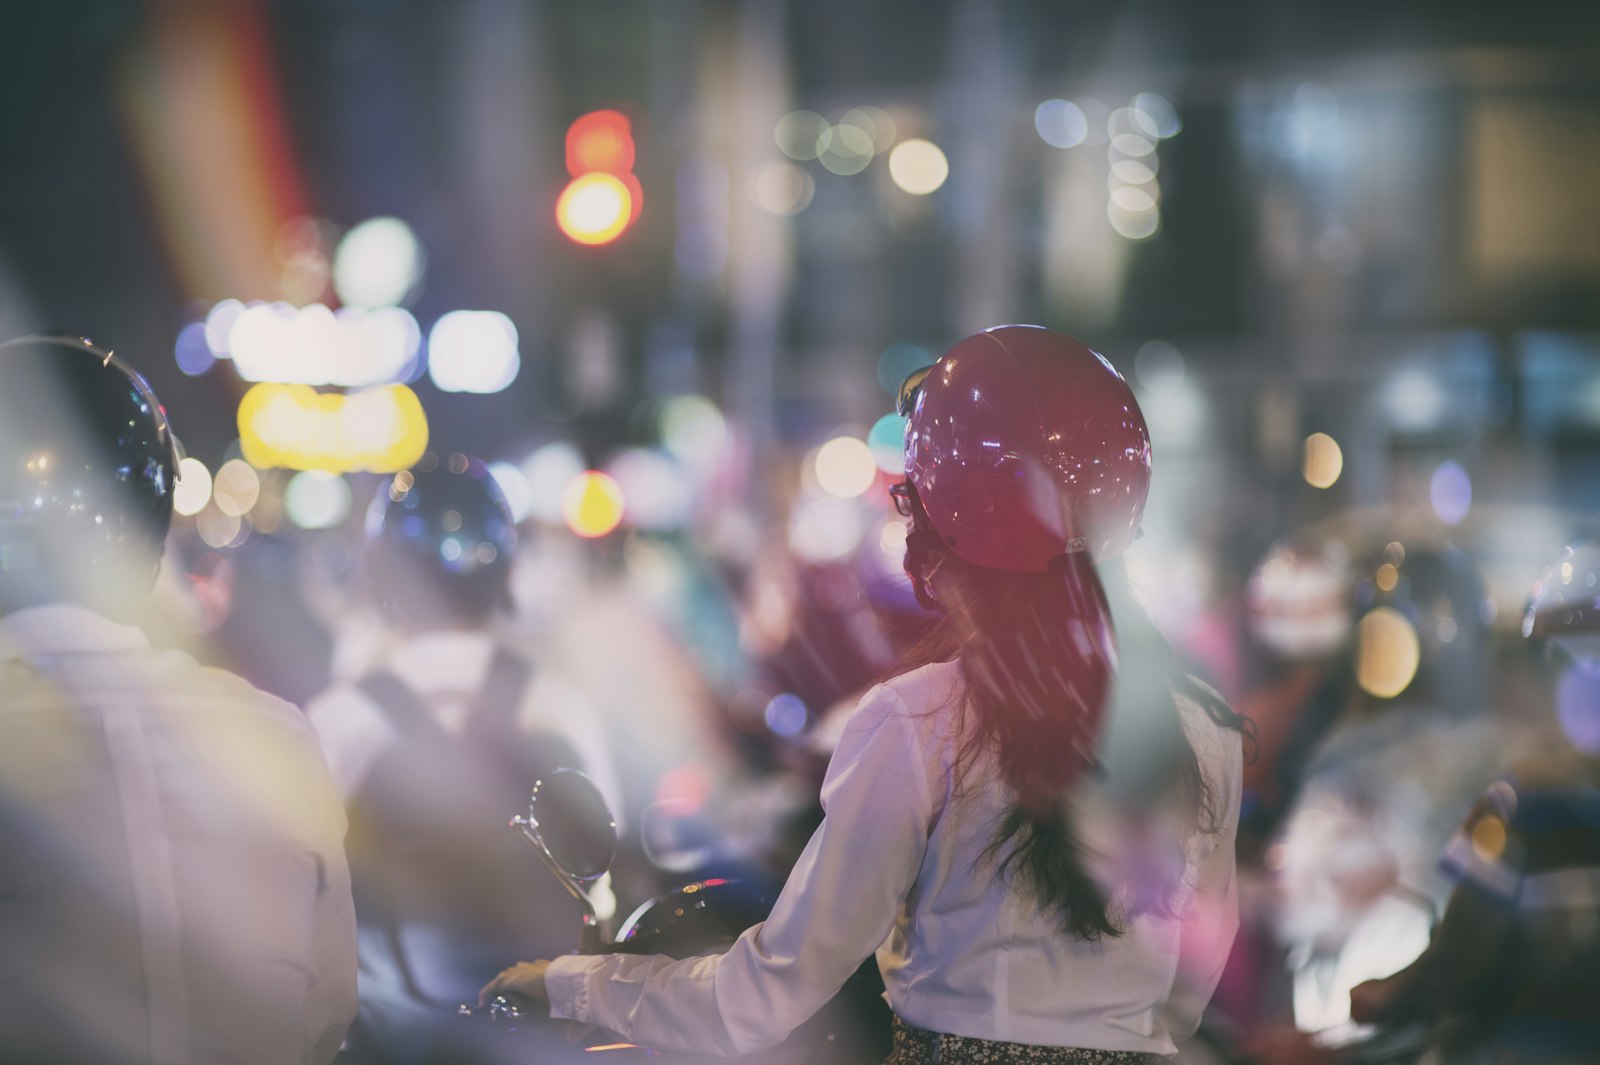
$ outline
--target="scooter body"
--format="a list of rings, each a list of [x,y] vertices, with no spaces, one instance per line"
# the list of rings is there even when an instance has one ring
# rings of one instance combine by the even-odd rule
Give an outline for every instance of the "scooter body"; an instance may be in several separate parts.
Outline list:
[[[580,771],[560,769],[539,782],[532,792],[528,813],[509,822],[554,875],[585,907],[577,954],[661,954],[676,958],[714,954],[726,950],[745,930],[767,919],[776,900],[776,890],[739,879],[708,878],[648,900],[625,919],[613,941],[604,938],[586,889],[608,871],[616,846],[615,823],[598,790]],[[877,1065],[890,1049],[890,1014],[874,959],[869,958],[825,1008],[776,1046],[736,1059],[751,1065]],[[615,1040],[609,1034],[589,1029],[573,1040],[571,1023],[535,1017],[508,998],[499,997],[482,1009],[461,1006],[463,1017],[487,1016],[498,1028],[522,1031],[546,1046],[556,1042],[584,1055],[584,1061],[647,1058],[662,1065],[706,1061],[706,1055],[662,1051]]]

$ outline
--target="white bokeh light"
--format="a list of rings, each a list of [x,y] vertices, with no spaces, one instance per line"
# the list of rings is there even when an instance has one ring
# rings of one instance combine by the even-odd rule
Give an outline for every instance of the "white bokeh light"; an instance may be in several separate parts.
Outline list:
[[[1132,107],[1146,120],[1156,136],[1163,139],[1175,136],[1182,128],[1182,122],[1173,105],[1166,97],[1154,92],[1142,92],[1133,97]]]
[[[321,386],[361,387],[405,381],[415,363],[421,341],[421,330],[409,312],[392,307],[369,310],[349,306],[335,311],[320,303],[299,307],[286,303],[258,303],[234,308],[225,300],[207,317],[207,338],[213,333],[213,318],[227,325],[227,349],[242,380]]]
[[[1434,375],[1423,369],[1411,368],[1400,372],[1390,381],[1383,395],[1383,402],[1394,424],[1403,430],[1416,431],[1434,428],[1443,419],[1448,407],[1449,399],[1439,381]]]
[[[866,492],[875,481],[878,471],[877,461],[871,448],[859,438],[842,436],[830,440],[819,448],[815,455],[814,468],[818,484],[830,495],[843,499],[858,497]]]
[[[872,133],[853,123],[842,121],[822,132],[817,141],[817,158],[824,168],[838,175],[847,176],[859,173],[869,165],[876,151]]]
[[[674,397],[663,404],[660,420],[660,426],[663,445],[668,452],[693,467],[704,468],[711,466],[720,458],[728,443],[729,434],[725,419],[714,403],[705,397],[691,394]]]
[[[296,526],[306,529],[326,529],[339,525],[349,514],[352,503],[352,494],[348,483],[342,475],[307,469],[296,474],[286,484],[283,501],[285,512]]]
[[[816,159],[818,152],[818,144],[824,132],[829,128],[829,124],[823,116],[810,111],[796,111],[788,114],[777,122],[774,132],[774,139],[780,149],[791,158],[804,161]]]
[[[693,504],[693,489],[682,467],[662,453],[634,447],[618,453],[607,466],[607,472],[619,485],[628,504],[629,521],[635,526],[648,531],[667,531],[683,527],[689,519]]]
[[[1062,99],[1050,99],[1039,104],[1035,111],[1035,128],[1038,134],[1046,143],[1058,148],[1072,148],[1084,142],[1089,132],[1089,121],[1083,110],[1075,103]]]
[[[928,195],[940,188],[948,178],[949,164],[944,152],[932,142],[921,139],[910,139],[897,144],[890,153],[888,163],[891,177],[898,187],[913,195]]]
[[[791,216],[804,209],[812,200],[815,190],[815,181],[804,169],[785,161],[771,161],[756,169],[751,182],[751,195],[765,210],[780,216]]]
[[[528,479],[520,467],[512,463],[500,461],[489,464],[488,471],[503,494],[514,521],[520,523],[529,516],[532,496],[532,489]]]
[[[887,557],[897,562],[904,557],[908,532],[904,519],[896,517],[886,521],[880,528],[879,543],[880,548]]]
[[[430,379],[441,391],[486,394],[501,391],[512,383],[520,369],[517,329],[509,318],[500,312],[459,310],[447,313],[436,322],[429,334],[428,372]]]
[[[260,494],[260,477],[256,470],[240,458],[226,461],[218,470],[214,478],[213,493],[217,507],[223,514],[234,517],[242,517],[253,508]]]
[[[822,497],[805,500],[798,504],[791,516],[789,535],[790,545],[797,555],[808,562],[819,563],[837,561],[851,555],[860,544],[865,533],[865,523],[859,506],[852,501]]]
[[[562,524],[562,495],[568,485],[585,470],[584,460],[578,449],[571,442],[557,440],[544,445],[532,452],[522,464],[521,469],[529,488],[528,513],[537,520],[554,525]]]
[[[210,500],[212,491],[212,478],[209,470],[203,462],[193,457],[186,457],[181,460],[173,496],[173,508],[180,515],[191,516],[199,513]]]
[[[382,216],[367,220],[350,229],[338,243],[332,266],[334,288],[342,302],[348,305],[371,308],[398,306],[410,296],[420,281],[425,267],[425,255],[411,227],[398,217]]]
[[[212,307],[205,318],[205,334],[207,343],[216,359],[231,358],[230,345],[230,338],[233,325],[248,309],[240,299],[223,299]]]

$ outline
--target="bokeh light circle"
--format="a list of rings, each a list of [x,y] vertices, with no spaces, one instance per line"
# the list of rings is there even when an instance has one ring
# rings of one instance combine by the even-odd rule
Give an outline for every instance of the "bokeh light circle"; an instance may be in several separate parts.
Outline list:
[[[613,174],[591,171],[573,179],[559,196],[556,207],[556,221],[564,234],[577,243],[588,245],[604,244],[616,238],[626,229],[633,216],[635,208],[633,195],[627,184]]]
[[[520,467],[513,463],[501,461],[488,464],[488,471],[504,497],[515,522],[520,523],[529,516],[533,492],[529,480]]]
[[[908,420],[897,413],[889,413],[878,419],[869,431],[867,440],[878,469],[893,476],[901,476],[904,472],[904,439]]]
[[[1405,616],[1391,607],[1377,607],[1367,613],[1358,623],[1356,672],[1358,684],[1364,691],[1380,698],[1394,698],[1403,692],[1414,678],[1420,663],[1420,642],[1415,628]]]
[[[803,732],[808,722],[809,712],[804,702],[796,695],[789,693],[781,693],[768,702],[763,715],[768,728],[775,734],[785,738],[795,738]]]
[[[332,263],[333,284],[340,300],[346,305],[374,308],[400,305],[413,293],[422,278],[426,259],[420,243],[409,225],[398,217],[382,216],[369,219],[351,228],[339,241]]]
[[[1459,524],[1470,510],[1472,501],[1472,487],[1469,475],[1459,463],[1445,460],[1434,472],[1430,479],[1429,496],[1432,508],[1441,521],[1449,525]]]
[[[663,404],[660,417],[660,428],[663,446],[670,453],[691,466],[706,467],[718,460],[728,443],[729,432],[724,417],[712,401],[702,396],[690,394],[673,397]]]
[[[1118,133],[1111,140],[1111,146],[1113,150],[1128,158],[1140,158],[1150,155],[1155,149],[1154,143],[1147,138],[1137,133]]]
[[[179,515],[190,516],[198,514],[211,499],[213,483],[210,471],[202,461],[191,456],[181,459],[173,497],[173,508]]]
[[[880,531],[879,542],[880,550],[890,559],[899,563],[904,557],[908,532],[905,521],[898,516],[885,522]]]
[[[1109,177],[1114,185],[1129,185],[1136,186],[1149,184],[1155,182],[1159,169],[1158,156],[1152,155],[1142,160],[1122,159],[1110,164]]]
[[[1600,663],[1579,661],[1572,664],[1563,674],[1558,684],[1556,698],[1558,720],[1564,733],[1577,749],[1589,755],[1600,755]]]
[[[537,448],[523,462],[521,468],[529,489],[528,513],[536,519],[553,525],[563,523],[562,499],[567,486],[585,470],[583,458],[577,447],[565,440],[556,440]]]
[[[569,483],[562,496],[562,513],[568,528],[579,536],[590,539],[602,537],[616,529],[621,522],[624,512],[624,496],[621,488],[613,478],[601,471],[590,470],[580,474]]]
[[[1139,383],[1143,388],[1155,393],[1170,393],[1179,390],[1184,384],[1186,377],[1185,361],[1181,352],[1170,342],[1159,339],[1152,339],[1141,345],[1135,356],[1134,369]]]
[[[880,386],[888,396],[897,397],[902,384],[912,373],[932,365],[935,361],[933,354],[918,345],[903,342],[889,345],[880,355],[877,362],[877,376]]]
[[[1071,148],[1083,143],[1089,134],[1089,121],[1083,110],[1075,103],[1062,99],[1048,99],[1039,104],[1035,111],[1034,122],[1037,133],[1046,143],[1057,148]]]
[[[509,317],[497,311],[455,310],[441,316],[429,332],[428,376],[440,391],[490,394],[501,391],[512,383],[520,371],[519,333]]]
[[[771,161],[758,168],[751,181],[751,194],[758,204],[771,213],[787,217],[798,213],[811,203],[815,189],[814,179],[804,169],[785,161]]]
[[[1132,99],[1132,108],[1146,119],[1155,136],[1163,139],[1175,136],[1182,128],[1182,123],[1173,104],[1166,97],[1154,92],[1141,92]]]
[[[854,124],[842,122],[824,130],[817,142],[817,159],[830,172],[843,176],[849,176],[862,172],[871,161],[876,151],[871,133]]]
[[[635,148],[630,120],[621,112],[608,109],[585,114],[574,120],[567,130],[565,142],[567,169],[575,177],[588,172],[595,171],[621,175],[631,171],[635,160]]]
[[[944,152],[932,142],[922,139],[908,139],[896,145],[889,154],[888,164],[891,177],[897,186],[908,193],[919,196],[931,194],[944,184],[949,175],[949,164]]]
[[[789,546],[800,558],[813,563],[833,562],[848,557],[859,547],[866,531],[860,506],[855,501],[824,497],[815,497],[799,502],[791,516],[789,532]]]
[[[1130,211],[1113,199],[1107,203],[1107,217],[1114,231],[1119,235],[1128,239],[1141,240],[1152,236],[1158,231],[1160,224],[1160,211],[1155,208],[1139,211]]]
[[[803,110],[789,113],[779,120],[774,129],[774,139],[779,149],[791,158],[803,161],[816,159],[818,154],[818,144],[829,125],[822,115]]]
[[[204,374],[217,360],[210,347],[207,337],[207,328],[204,322],[192,322],[185,326],[179,333],[175,343],[175,360],[181,372],[188,376],[198,376]]]
[[[874,482],[878,471],[877,461],[871,448],[860,439],[850,436],[841,436],[830,440],[821,446],[816,453],[814,468],[818,484],[830,495],[843,499],[855,498],[866,492]]]
[[[618,453],[607,465],[607,472],[617,484],[626,500],[630,526],[647,531],[669,531],[683,527],[691,516],[694,500],[692,487],[681,465],[661,452],[642,448],[628,448]]]
[[[1327,434],[1318,432],[1306,437],[1303,448],[1303,474],[1305,481],[1313,487],[1327,489],[1337,482],[1342,472],[1343,461],[1342,452],[1337,442]]]
[[[217,508],[224,514],[233,517],[242,517],[254,507],[259,497],[261,485],[260,476],[254,468],[240,458],[227,461],[221,466],[214,477],[213,494]]]
[[[238,516],[226,514],[214,506],[203,509],[196,517],[196,529],[202,541],[215,550],[235,545],[241,542],[241,534],[246,531],[242,519]]]
[[[841,118],[841,122],[857,126],[867,132],[871,136],[875,150],[881,152],[892,146],[896,137],[896,124],[892,116],[881,108],[869,105],[849,109]]]
[[[1154,192],[1154,186],[1120,185],[1111,191],[1110,195],[1112,203],[1123,211],[1131,215],[1137,215],[1152,211],[1157,207],[1157,201]]]
[[[286,485],[284,493],[284,509],[292,523],[303,529],[327,529],[341,524],[349,514],[352,502],[352,494],[348,483],[342,475],[316,470],[306,470],[295,474]]]

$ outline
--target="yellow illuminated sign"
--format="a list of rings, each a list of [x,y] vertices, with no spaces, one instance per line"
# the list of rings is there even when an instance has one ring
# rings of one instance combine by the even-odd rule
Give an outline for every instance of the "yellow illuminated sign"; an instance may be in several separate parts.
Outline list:
[[[250,388],[240,402],[237,418],[243,458],[258,470],[273,467],[341,473],[362,471],[385,473],[406,469],[421,459],[428,443],[428,425],[419,397],[405,385],[388,385],[345,394],[321,393],[306,385],[259,383]]]

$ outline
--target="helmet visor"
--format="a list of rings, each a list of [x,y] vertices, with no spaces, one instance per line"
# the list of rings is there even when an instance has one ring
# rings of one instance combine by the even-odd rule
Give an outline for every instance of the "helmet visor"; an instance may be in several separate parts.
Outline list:
[[[903,417],[909,417],[914,409],[917,398],[920,394],[922,385],[933,367],[929,366],[918,370],[907,377],[901,385],[898,394],[896,408],[897,413]]]

